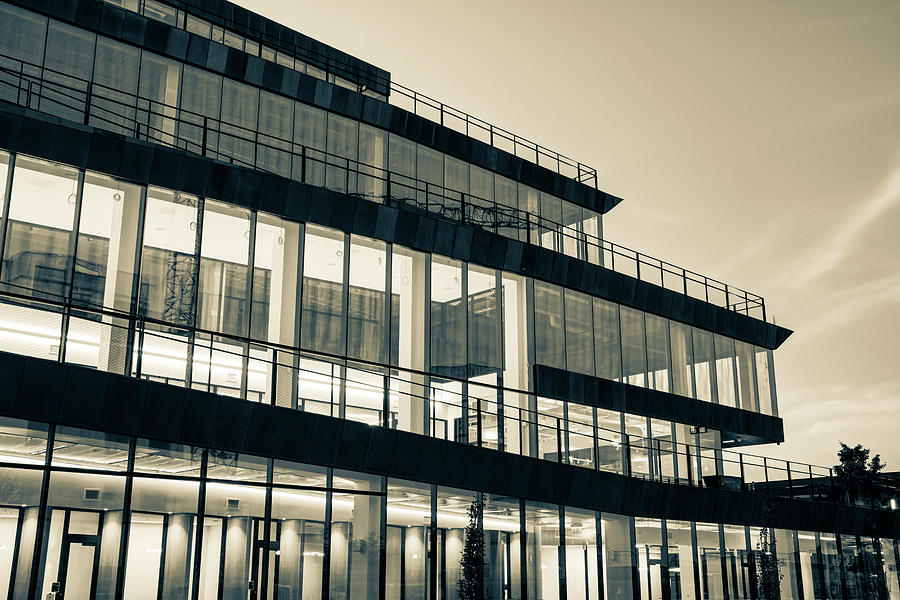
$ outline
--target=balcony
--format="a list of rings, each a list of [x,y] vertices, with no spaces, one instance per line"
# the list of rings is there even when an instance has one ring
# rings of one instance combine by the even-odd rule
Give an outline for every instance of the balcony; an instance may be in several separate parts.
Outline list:
[[[758,295],[593,235],[583,223],[561,223],[485,198],[393,172],[383,168],[327,152],[158,102],[0,55],[7,66],[0,68],[0,99],[28,108],[245,167],[290,178],[297,181],[325,187],[378,203],[403,206],[488,230],[505,236],[548,248],[738,313],[767,321],[765,300]]]

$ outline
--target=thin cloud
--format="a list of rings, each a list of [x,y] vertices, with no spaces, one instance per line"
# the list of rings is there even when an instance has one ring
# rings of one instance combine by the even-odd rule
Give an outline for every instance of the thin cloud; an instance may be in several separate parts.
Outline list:
[[[795,285],[802,286],[815,280],[832,270],[848,256],[858,238],[880,217],[900,202],[900,165],[888,175],[876,191],[862,206],[851,208],[848,218],[838,220],[838,225],[831,235],[796,263],[799,267],[790,279]]]

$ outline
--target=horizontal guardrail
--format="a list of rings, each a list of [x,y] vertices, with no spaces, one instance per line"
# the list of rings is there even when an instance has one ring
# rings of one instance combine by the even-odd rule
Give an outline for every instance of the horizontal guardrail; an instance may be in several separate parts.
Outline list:
[[[579,230],[579,224],[563,224],[484,198],[310,147],[254,129],[238,126],[210,116],[169,105],[35,65],[0,55],[8,63],[18,64],[18,68],[0,67],[0,98],[22,106],[127,135],[334,190],[379,203],[402,204],[570,255],[676,292],[752,317],[767,320],[765,301],[758,295]]]

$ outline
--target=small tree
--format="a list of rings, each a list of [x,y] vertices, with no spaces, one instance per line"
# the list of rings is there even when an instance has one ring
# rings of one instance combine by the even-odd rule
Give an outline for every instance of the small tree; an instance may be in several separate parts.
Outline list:
[[[772,505],[766,505],[763,510],[763,526],[760,531],[756,554],[756,583],[759,600],[780,600],[780,586],[783,576],[779,568],[776,543],[771,526]]]
[[[464,546],[460,560],[461,577],[458,583],[459,600],[480,600],[484,597],[483,592],[483,585],[485,562],[484,556],[485,546],[481,524],[483,508],[476,497],[467,511],[469,522],[465,529],[465,535]]]
[[[854,504],[867,499],[873,502],[880,500],[876,483],[879,472],[885,468],[886,464],[882,463],[879,453],[869,460],[870,450],[863,448],[861,444],[851,447],[840,441],[841,449],[837,452],[840,463],[834,466],[834,475],[841,492],[845,493],[850,503]]]

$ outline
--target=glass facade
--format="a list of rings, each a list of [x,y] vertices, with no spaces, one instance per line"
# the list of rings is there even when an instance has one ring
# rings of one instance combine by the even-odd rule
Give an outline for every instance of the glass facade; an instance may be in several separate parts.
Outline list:
[[[672,423],[606,411],[533,396],[532,365],[546,365],[717,402],[748,398],[769,398],[767,405],[774,408],[771,352],[733,341],[707,332],[540,281],[405,248],[161,188],[136,186],[95,173],[27,157],[3,155],[4,177],[11,192],[0,225],[3,236],[0,313],[7,333],[0,338],[0,349],[232,396],[391,427],[577,465],[649,477],[691,481],[707,468],[691,464],[696,436]],[[707,374],[713,385],[697,386]]]
[[[675,484],[724,488],[736,478],[742,491],[757,491],[771,479],[767,465],[723,449],[723,432],[541,396],[534,381],[535,366],[549,367],[777,417],[773,351],[543,281],[185,193],[130,183],[44,159],[0,153],[0,350],[595,470]],[[477,584],[489,599],[759,599],[760,530],[731,524],[635,517],[236,453],[0,418],[0,592],[11,598],[442,598],[459,598],[468,525],[484,535],[484,572]],[[0,2],[0,99],[87,124],[383,203],[410,205],[643,279],[642,260],[602,243],[601,215],[392,133]],[[777,529],[769,531],[782,599],[897,597],[899,552],[895,540]],[[111,2],[230,47],[370,95],[351,81],[157,0],[120,0]],[[727,285],[719,295],[656,262],[657,285],[733,308]],[[41,83],[39,94],[20,86],[25,75]],[[481,513],[471,525],[467,511],[474,505]]]
[[[0,587],[11,598],[43,597],[96,598],[323,598],[377,597],[382,590],[386,598],[457,598],[469,508],[474,504],[482,509],[477,526],[484,536],[485,568],[481,584],[485,598],[595,599],[604,598],[756,598],[751,541],[757,536],[744,527],[638,518],[424,484],[204,448],[0,418],[0,471]],[[778,562],[782,577],[782,599],[835,598],[830,572],[843,559],[851,598],[868,598],[875,580],[897,588],[894,541],[841,535],[842,553],[836,556],[835,535],[776,530]]]

